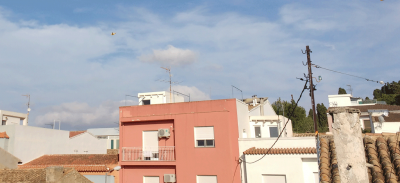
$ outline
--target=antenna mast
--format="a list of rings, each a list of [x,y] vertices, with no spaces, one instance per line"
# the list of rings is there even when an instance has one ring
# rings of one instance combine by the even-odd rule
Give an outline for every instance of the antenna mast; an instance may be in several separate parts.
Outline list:
[[[21,96],[26,96],[28,99],[27,108],[28,106],[27,110],[27,114],[26,125],[28,124],[29,113],[31,109],[30,108],[30,94],[26,94],[28,95],[23,95]]]
[[[169,81],[168,81],[170,85],[169,90],[170,90],[169,94],[170,92],[170,104],[172,99],[171,89],[172,85],[171,87],[172,83],[171,76],[171,71],[170,67],[166,68],[162,67],[161,68],[167,71],[169,75]]]

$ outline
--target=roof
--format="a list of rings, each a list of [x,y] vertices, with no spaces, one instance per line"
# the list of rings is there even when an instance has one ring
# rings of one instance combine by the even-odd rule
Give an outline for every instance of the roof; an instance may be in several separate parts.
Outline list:
[[[70,131],[69,138],[71,138],[78,135],[86,132],[86,130],[82,131]]]
[[[87,183],[91,182],[91,181],[79,173],[74,169],[73,168],[53,167],[49,167],[48,169],[53,169],[53,171],[47,171],[47,169],[13,169],[14,170],[6,169],[0,170],[0,182],[22,182],[26,183],[35,182],[48,182],[47,178],[50,177],[56,179],[56,182],[69,182],[73,181],[74,182]]]
[[[102,135],[113,136],[117,136],[119,135],[119,131],[117,126],[116,128],[98,128],[88,129],[87,132],[91,133],[93,135],[97,136]]]
[[[73,168],[79,172],[108,172],[107,166],[103,165],[20,165],[19,164],[18,169],[40,169],[48,167],[57,166],[63,167],[66,168]]]
[[[397,182],[397,177],[400,173],[398,168],[396,168],[400,166],[400,152],[396,146],[399,142],[399,135],[388,134],[390,135],[382,134],[378,134],[370,135],[368,134],[363,136],[364,145],[364,149],[366,153],[366,161],[373,166],[368,169],[369,182],[375,182],[379,183],[388,182]],[[319,167],[321,174],[321,182],[332,183],[340,182],[340,179],[337,167],[337,158],[335,148],[335,144],[332,138],[324,137],[320,139],[320,144],[321,148],[320,155],[320,162]]]
[[[383,117],[385,122],[400,122],[400,113],[397,113],[389,112],[389,115],[387,117]],[[373,117],[373,121],[377,122],[379,121],[378,117]]]
[[[22,169],[31,168],[40,168],[52,166],[74,167],[77,171],[106,171],[106,166],[117,165],[119,160],[118,158],[118,154],[112,154],[114,155],[106,154],[62,154],[58,155],[44,155],[25,164],[18,167]]]
[[[4,138],[9,139],[9,137],[6,132],[0,132],[0,138]]]
[[[273,148],[268,152],[269,148],[257,148],[253,147],[243,152],[243,154],[248,155],[263,155],[268,153],[268,154],[278,155],[279,154],[293,154],[291,155],[298,154],[316,154],[316,148],[314,147],[308,147],[290,148]]]
[[[362,112],[368,112],[368,110],[381,109],[386,109],[390,111],[400,110],[400,106],[396,105],[377,104],[373,105],[364,105],[350,106],[346,106],[346,107],[358,109]],[[329,107],[327,111],[331,110],[329,109],[338,108],[336,107]]]

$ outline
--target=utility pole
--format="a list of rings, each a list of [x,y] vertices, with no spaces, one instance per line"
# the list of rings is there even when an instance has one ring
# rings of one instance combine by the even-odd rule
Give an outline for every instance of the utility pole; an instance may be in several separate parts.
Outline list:
[[[316,119],[315,103],[314,94],[314,89],[312,73],[311,66],[312,66],[310,57],[310,53],[312,53],[311,49],[310,51],[308,44],[306,47],[307,60],[308,70],[308,74],[310,85],[309,87],[310,91],[311,101],[313,113],[314,128],[316,135],[318,132],[318,127]]]
[[[161,67],[161,68],[166,70],[169,74],[169,79],[170,89],[169,87],[170,93],[169,91],[170,95],[170,104],[172,99],[171,90],[172,81],[171,78],[171,71],[170,67],[168,68]]]

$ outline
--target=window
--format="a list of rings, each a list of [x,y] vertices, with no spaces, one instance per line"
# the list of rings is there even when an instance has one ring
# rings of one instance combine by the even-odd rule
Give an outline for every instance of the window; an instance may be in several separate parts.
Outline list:
[[[144,106],[145,105],[150,105],[150,100],[142,100]]]
[[[285,175],[263,175],[263,183],[286,183],[286,179]]]
[[[158,147],[159,138],[158,140],[158,131],[143,131],[143,148],[142,152],[143,156],[143,160],[158,160],[159,156]]]
[[[214,138],[214,132],[213,128],[215,127],[195,127],[195,146],[198,147],[215,147]]]
[[[144,176],[143,181],[145,183],[159,183],[160,181],[158,176]]]
[[[269,127],[270,135],[270,137],[278,137],[279,133],[278,132],[278,128],[276,127]]]
[[[197,176],[197,183],[217,183],[217,176],[203,175],[205,176]]]
[[[314,176],[315,183],[319,183],[319,177],[318,172],[313,172]]]
[[[255,138],[261,138],[261,127],[260,126],[256,126],[255,129]]]

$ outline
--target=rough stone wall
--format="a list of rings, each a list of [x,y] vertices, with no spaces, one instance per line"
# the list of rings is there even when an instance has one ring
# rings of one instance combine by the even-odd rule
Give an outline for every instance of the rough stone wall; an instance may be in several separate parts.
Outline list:
[[[364,152],[363,142],[359,120],[360,110],[346,107],[341,107],[339,108],[335,108],[328,111],[333,117],[333,121],[332,125],[334,145],[337,149],[332,152],[336,152],[338,172],[342,183],[367,183],[369,182],[367,169],[366,165],[365,150]]]
[[[111,155],[115,155],[119,154],[119,149],[107,149],[107,154]]]

